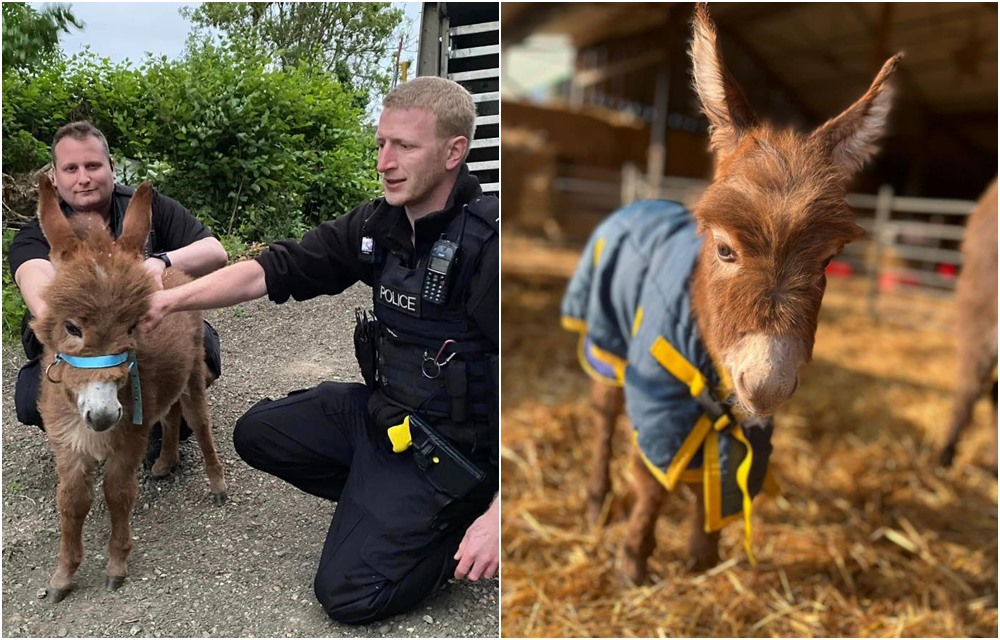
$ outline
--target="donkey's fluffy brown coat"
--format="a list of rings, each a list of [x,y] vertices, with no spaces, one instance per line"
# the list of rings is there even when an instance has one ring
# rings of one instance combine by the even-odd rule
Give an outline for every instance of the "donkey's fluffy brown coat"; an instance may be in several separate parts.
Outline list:
[[[83,558],[82,525],[93,501],[94,481],[99,461],[104,461],[104,490],[112,525],[106,583],[111,590],[121,585],[127,573],[127,558],[132,545],[129,518],[137,493],[137,470],[146,448],[151,424],[163,420],[163,447],[152,474],[165,476],[177,462],[178,429],[181,412],[192,426],[202,450],[214,501],[223,504],[227,493],[222,468],[215,451],[206,399],[200,312],[172,314],[153,332],[145,335],[137,328],[148,310],[149,299],[157,284],[142,263],[151,220],[151,187],[146,183],[137,190],[126,213],[122,235],[117,242],[111,238],[100,215],[75,215],[71,224],[61,212],[53,185],[43,176],[39,186],[39,219],[51,247],[50,257],[57,273],[43,295],[47,310],[32,325],[45,348],[46,367],[58,352],[75,356],[95,356],[134,352],[141,379],[142,425],[133,425],[133,400],[127,363],[103,369],[81,369],[60,361],[43,374],[39,406],[56,463],[61,530],[58,566],[49,583],[49,596],[60,601],[73,586],[73,578]],[[79,391],[91,383],[112,383],[117,390],[122,415],[116,424],[100,432],[90,428],[77,403]],[[182,273],[169,268],[163,276],[164,287],[178,286],[189,279]]]
[[[703,3],[695,9],[691,54],[695,87],[710,125],[710,145],[715,157],[715,178],[693,211],[704,240],[690,287],[692,306],[699,333],[714,361],[730,371],[738,404],[750,414],[770,415],[797,387],[798,368],[811,359],[820,306],[825,289],[825,266],[846,244],[862,234],[845,199],[847,182],[875,151],[874,143],[883,130],[892,95],[888,84],[901,55],[888,59],[866,93],[844,112],[808,134],[777,130],[758,119],[744,93],[725,66],[715,28]],[[645,580],[647,560],[655,545],[654,525],[665,493],[636,455],[634,487],[637,499],[631,514],[623,550],[622,573],[634,583]],[[608,467],[615,419],[622,408],[621,391],[594,382],[591,394],[597,439],[588,494],[588,514],[596,521],[609,490]],[[718,562],[718,532],[705,533],[702,491],[696,490],[695,516],[689,545],[690,565],[702,570]]]

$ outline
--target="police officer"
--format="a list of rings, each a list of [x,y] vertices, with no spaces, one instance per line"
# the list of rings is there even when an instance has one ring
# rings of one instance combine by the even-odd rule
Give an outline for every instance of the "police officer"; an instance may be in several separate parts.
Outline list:
[[[469,93],[457,83],[434,77],[420,77],[396,87],[385,99],[377,131],[378,167],[385,195],[306,233],[301,240],[276,242],[255,260],[235,264],[181,287],[155,293],[145,328],[155,327],[167,312],[228,306],[266,295],[275,303],[340,293],[359,280],[373,287],[374,315],[360,312],[355,344],[366,384],[327,383],[253,406],[237,423],[234,433],[235,450],[251,465],[283,479],[306,492],[338,502],[314,582],[316,596],[333,620],[361,624],[411,609],[449,578],[493,577],[499,565],[498,444],[499,249],[497,199],[486,197],[464,163],[475,128],[475,106]]]
[[[105,217],[109,229],[116,238],[121,234],[124,215],[134,189],[114,182],[114,165],[105,135],[90,122],[80,121],[62,126],[55,134],[52,147],[52,171],[62,210],[68,217],[77,213],[96,212]],[[44,428],[37,406],[41,369],[42,346],[28,323],[32,317],[44,315],[46,307],[41,294],[55,275],[55,268],[49,260],[50,248],[36,217],[14,236],[8,254],[10,269],[21,292],[28,310],[22,321],[22,342],[28,361],[19,372],[15,389],[15,407],[19,422]],[[193,276],[203,275],[226,265],[227,255],[221,244],[203,224],[175,200],[154,192],[152,203],[152,223],[144,267],[162,284],[162,275],[167,266],[174,266]],[[222,373],[218,334],[205,322],[205,358],[212,381]],[[159,425],[155,425],[148,458],[155,459],[159,452]],[[181,434],[191,434],[185,423]]]

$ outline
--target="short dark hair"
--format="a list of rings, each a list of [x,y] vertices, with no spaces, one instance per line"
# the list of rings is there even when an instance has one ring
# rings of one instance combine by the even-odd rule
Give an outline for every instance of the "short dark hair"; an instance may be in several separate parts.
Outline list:
[[[59,128],[55,134],[52,144],[52,160],[54,165],[56,160],[55,153],[56,144],[63,138],[68,137],[81,141],[91,137],[98,139],[102,144],[105,154],[111,162],[109,146],[105,135],[89,121],[77,121],[65,125]]]

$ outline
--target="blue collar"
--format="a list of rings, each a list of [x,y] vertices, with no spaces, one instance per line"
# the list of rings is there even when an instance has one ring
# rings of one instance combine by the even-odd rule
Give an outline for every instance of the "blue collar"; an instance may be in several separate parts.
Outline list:
[[[90,369],[107,368],[119,365],[129,359],[129,352],[124,352],[115,355],[95,356],[74,356],[58,353],[54,356],[56,361],[63,360],[68,364],[76,368]]]
[[[137,361],[134,352],[123,352],[115,355],[91,356],[73,356],[60,353],[56,354],[50,368],[59,362],[60,360],[75,368],[90,369],[108,368],[116,366],[128,361],[129,365],[130,378],[133,395],[133,425],[142,425],[142,402],[140,382]]]

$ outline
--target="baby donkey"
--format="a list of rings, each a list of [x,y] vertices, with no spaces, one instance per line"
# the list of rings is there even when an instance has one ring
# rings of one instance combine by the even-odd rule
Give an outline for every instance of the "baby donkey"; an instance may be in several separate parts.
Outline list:
[[[710,123],[710,145],[715,157],[714,178],[692,214],[677,203],[658,201],[635,202],[612,215],[595,230],[567,290],[562,308],[564,326],[581,333],[581,362],[593,379],[591,394],[596,445],[587,502],[591,518],[598,519],[610,487],[608,473],[613,427],[623,405],[634,428],[638,447],[635,483],[637,499],[628,523],[621,569],[636,584],[646,578],[647,559],[655,547],[654,526],[665,492],[684,482],[696,487],[695,519],[689,543],[691,566],[704,570],[718,562],[719,529],[737,518],[745,521],[748,552],[751,500],[767,483],[773,413],[797,390],[800,369],[810,360],[825,283],[825,268],[846,244],[862,234],[845,199],[848,181],[873,154],[890,106],[890,81],[900,56],[888,59],[866,93],[843,113],[807,134],[775,129],[758,119],[724,63],[714,25],[704,4],[695,9],[691,54],[696,89]]]
[[[83,557],[82,527],[93,501],[95,477],[99,460],[104,462],[104,493],[111,521],[106,585],[110,591],[122,585],[127,573],[127,559],[132,546],[130,516],[137,494],[137,470],[146,448],[151,424],[163,421],[163,450],[152,471],[157,476],[167,475],[177,462],[178,431],[182,413],[193,429],[202,450],[214,504],[223,505],[227,498],[223,469],[215,449],[205,391],[206,370],[203,362],[202,321],[198,312],[171,314],[154,332],[144,333],[138,329],[157,283],[142,264],[151,222],[151,187],[147,182],[137,189],[127,209],[120,238],[114,241],[99,215],[75,215],[68,220],[60,209],[54,188],[46,176],[39,183],[39,221],[51,248],[50,258],[57,272],[44,294],[46,311],[31,324],[45,348],[46,370],[42,380],[39,407],[56,463],[61,530],[58,566],[49,583],[48,597],[57,603],[68,594]],[[185,283],[189,278],[175,269],[167,269],[162,279],[166,288]]]

